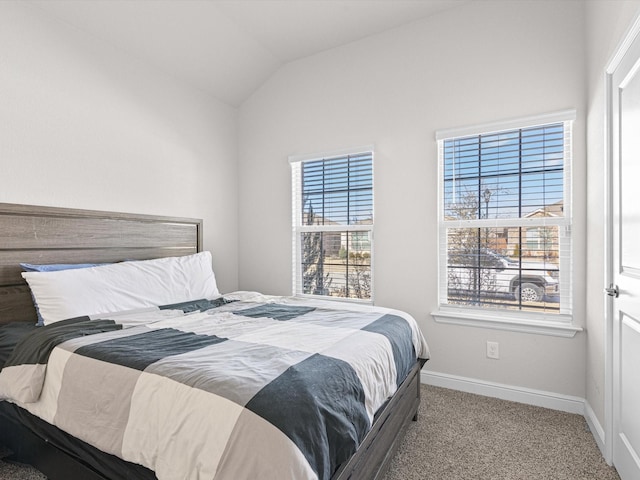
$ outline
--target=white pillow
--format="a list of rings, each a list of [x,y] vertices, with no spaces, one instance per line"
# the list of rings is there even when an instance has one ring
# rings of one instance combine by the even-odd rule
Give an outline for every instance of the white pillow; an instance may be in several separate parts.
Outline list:
[[[50,272],[23,272],[22,276],[28,283],[45,325],[61,320],[86,315],[102,314],[138,308],[170,304],[206,298],[210,299],[219,295],[212,266],[212,258],[210,252],[201,252],[190,256],[160,258],[152,260],[125,262],[88,268]]]

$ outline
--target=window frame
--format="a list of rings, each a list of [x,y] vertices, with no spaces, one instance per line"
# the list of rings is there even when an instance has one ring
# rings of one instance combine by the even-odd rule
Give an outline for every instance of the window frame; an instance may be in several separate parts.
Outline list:
[[[432,313],[435,322],[557,336],[572,337],[583,328],[573,325],[573,273],[572,264],[574,255],[571,231],[573,222],[572,213],[572,183],[573,143],[572,132],[576,114],[576,110],[566,110],[558,112],[484,124],[436,131],[436,138],[438,149],[438,195],[437,210],[438,232],[438,309]],[[565,134],[570,136],[565,142],[565,151],[568,155],[564,162],[563,191],[564,218],[551,220],[545,223],[523,218],[498,220],[492,219],[457,220],[445,220],[444,190],[444,141],[452,139],[541,126],[556,123],[565,123]],[[447,228],[491,227],[541,227],[545,225],[553,225],[567,229],[569,246],[568,253],[560,257],[560,271],[568,285],[562,293],[565,300],[560,306],[560,312],[554,314],[491,308],[481,308],[465,305],[456,305],[447,303],[448,280],[447,275]],[[564,289],[561,281],[560,288]]]
[[[374,144],[319,153],[288,156],[291,168],[292,196],[292,294],[297,297],[331,301],[373,305],[375,292],[374,269],[375,184],[375,174],[374,161],[375,153]],[[342,157],[362,155],[367,154],[371,155],[372,191],[372,224],[346,225],[303,225],[302,220],[302,184],[301,165],[306,162],[323,161],[338,159]],[[344,233],[367,232],[370,240],[370,299],[364,299],[303,293],[302,256],[301,234],[309,232],[339,232]]]

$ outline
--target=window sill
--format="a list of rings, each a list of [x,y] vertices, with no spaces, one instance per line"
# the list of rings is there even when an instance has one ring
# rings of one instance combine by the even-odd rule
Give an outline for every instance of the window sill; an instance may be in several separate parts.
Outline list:
[[[515,315],[504,312],[477,312],[464,309],[441,308],[439,310],[431,313],[435,321],[439,323],[485,328],[519,332],[570,338],[574,337],[577,332],[581,332],[584,328],[572,325],[572,315],[560,315],[554,316],[554,320],[550,320],[546,317],[538,317],[534,315]]]
[[[325,301],[337,303],[344,303],[360,305],[366,305],[373,306],[374,304],[373,299],[367,300],[360,299],[347,297],[328,296],[322,295],[317,295],[298,293],[294,293],[293,296],[298,298],[309,299],[320,301]]]

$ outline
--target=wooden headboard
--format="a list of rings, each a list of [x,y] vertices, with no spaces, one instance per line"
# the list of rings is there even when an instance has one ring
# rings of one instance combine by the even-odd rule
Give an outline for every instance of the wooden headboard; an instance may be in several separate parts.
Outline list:
[[[29,289],[22,277],[19,263],[47,264],[54,263],[96,263],[146,259],[193,254],[202,250],[202,220],[169,217],[24,205],[0,203],[0,324],[16,321],[36,322],[36,315]]]

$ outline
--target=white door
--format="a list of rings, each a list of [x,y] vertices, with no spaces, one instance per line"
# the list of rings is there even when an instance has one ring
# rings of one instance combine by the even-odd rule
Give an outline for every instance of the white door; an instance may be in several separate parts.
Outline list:
[[[613,297],[612,313],[613,421],[613,462],[622,480],[640,480],[640,37],[636,37],[613,72],[611,79],[611,126],[613,234],[612,249],[613,282],[619,296],[615,297],[616,292],[609,292]]]

